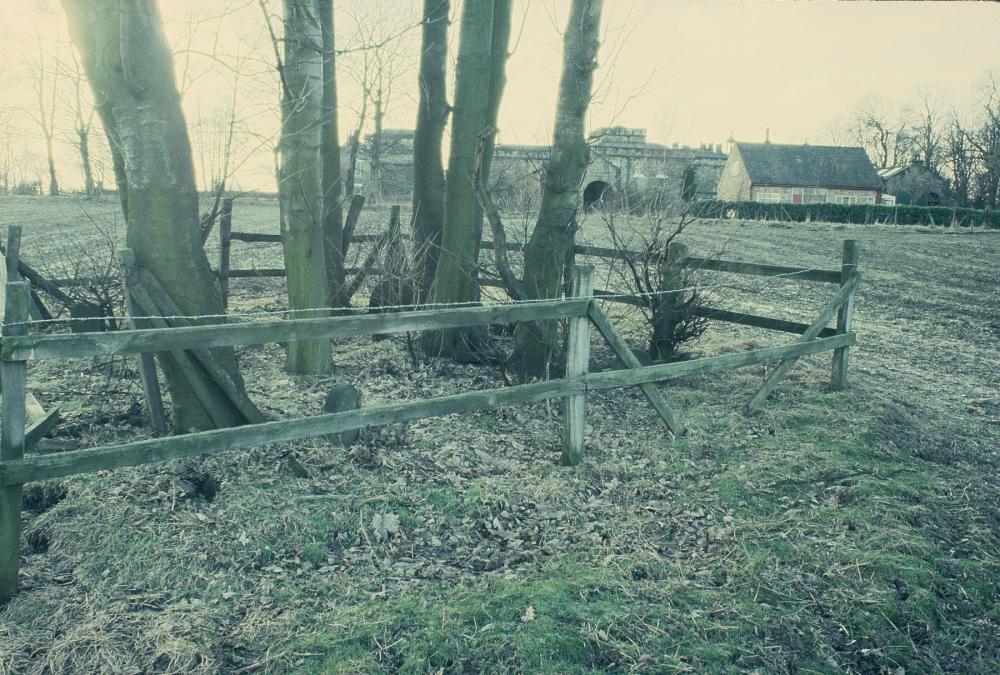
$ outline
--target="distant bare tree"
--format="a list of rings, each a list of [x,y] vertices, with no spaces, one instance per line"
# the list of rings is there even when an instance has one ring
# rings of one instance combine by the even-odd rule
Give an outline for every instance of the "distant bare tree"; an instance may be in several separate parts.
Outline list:
[[[856,142],[867,151],[876,168],[883,168],[895,166],[907,162],[913,147],[913,142],[905,111],[897,115],[891,113],[885,101],[873,97],[864,102],[856,112],[852,125]]]
[[[414,26],[409,17],[396,12],[389,12],[383,3],[357,0],[345,10],[354,25],[357,44],[344,48],[341,66],[352,78],[359,88],[359,105],[356,125],[348,140],[348,161],[345,173],[345,186],[347,194],[353,194],[358,156],[362,148],[362,138],[370,116],[373,129],[368,150],[370,170],[368,196],[370,204],[376,204],[381,195],[381,159],[385,146],[382,133],[385,119],[393,99],[394,84],[410,70],[412,61],[408,52],[410,48],[408,34]]]
[[[957,116],[953,114],[949,120],[943,134],[943,143],[942,160],[951,176],[951,188],[952,198],[956,206],[963,207],[971,207],[971,192],[976,168],[972,147],[968,140],[968,133]]]
[[[70,50],[72,57],[72,68],[68,70],[72,84],[72,96],[71,101],[74,118],[75,139],[80,158],[84,184],[84,192],[87,197],[93,197],[96,189],[90,147],[90,135],[95,115],[95,108],[89,102],[86,82],[76,50]]]
[[[980,105],[979,118],[973,129],[965,136],[973,149],[978,163],[979,172],[975,180],[975,204],[980,207],[995,209],[1000,201],[1000,75],[991,72],[986,78],[981,89],[982,97]]]
[[[926,168],[936,172],[940,167],[943,160],[942,144],[943,140],[943,117],[940,113],[941,96],[933,93],[924,91],[917,94],[920,105],[917,118],[911,130],[913,148]]]
[[[56,171],[54,151],[55,117],[60,69],[57,53],[44,47],[39,36],[37,47],[37,60],[32,64],[33,70],[32,77],[36,108],[27,112],[42,133],[45,144],[49,179],[48,192],[50,196],[58,196],[60,192]],[[54,59],[56,63],[50,63],[50,59]]]

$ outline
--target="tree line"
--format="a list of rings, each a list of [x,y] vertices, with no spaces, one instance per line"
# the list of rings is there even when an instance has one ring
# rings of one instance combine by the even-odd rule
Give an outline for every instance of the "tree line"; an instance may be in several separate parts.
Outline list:
[[[866,150],[874,165],[879,169],[903,165],[915,160],[948,180],[952,201],[956,206],[983,209],[996,209],[1000,200],[1000,75],[988,72],[982,80],[972,112],[963,115],[953,108],[949,109],[945,95],[921,92],[907,105],[895,107],[878,97],[872,97],[861,103],[846,128],[835,134],[834,140],[860,145]]]

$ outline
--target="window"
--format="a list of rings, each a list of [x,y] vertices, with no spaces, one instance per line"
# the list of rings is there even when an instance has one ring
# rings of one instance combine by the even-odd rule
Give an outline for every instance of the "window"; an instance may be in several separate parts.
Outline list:
[[[773,191],[755,191],[755,201],[765,203],[779,203],[781,200],[781,196],[779,192]]]

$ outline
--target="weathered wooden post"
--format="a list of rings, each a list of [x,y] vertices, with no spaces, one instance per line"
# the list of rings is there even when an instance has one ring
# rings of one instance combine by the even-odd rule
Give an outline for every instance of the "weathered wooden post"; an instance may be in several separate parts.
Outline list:
[[[688,254],[687,246],[677,241],[670,241],[664,257],[660,262],[660,294],[651,298],[651,304],[653,309],[652,332],[650,343],[650,355],[655,361],[669,358],[675,352],[674,335],[676,325],[681,318],[677,310],[681,303],[681,295],[678,291],[683,287],[683,267]]]
[[[220,219],[220,229],[219,260],[218,271],[220,292],[224,309],[228,309],[230,262],[231,252],[231,235],[233,198],[227,198],[223,201]]]
[[[584,448],[586,416],[586,394],[568,395],[565,400],[563,431],[562,463],[568,466],[578,465],[582,460]],[[566,372],[565,377],[569,379],[581,377],[588,372],[590,351],[590,322],[588,315],[570,318],[566,352]],[[593,287],[594,267],[589,265],[576,265],[573,269],[571,292],[572,297],[593,298]]]
[[[847,384],[848,360],[848,347],[842,347],[835,350],[833,355],[831,388],[835,390],[840,390],[845,388]],[[846,283],[857,270],[859,259],[859,240],[849,239],[843,242],[842,266],[841,271],[841,282]],[[839,310],[836,329],[838,334],[850,332],[852,325],[855,295],[856,291],[852,291],[845,302]]]
[[[0,361],[0,380],[3,392],[0,416],[0,461],[21,459],[24,453],[27,391],[26,386],[27,362],[23,361]],[[22,485],[0,487],[0,603],[8,601],[15,593],[17,588],[19,563]],[[30,287],[27,282],[15,281],[6,284],[6,296],[4,309],[3,336],[22,335],[26,333],[25,321],[29,319]]]
[[[139,366],[141,382],[151,428],[156,435],[165,434],[167,430],[166,415],[162,398],[153,354],[147,352],[139,353]],[[130,328],[152,328],[151,322],[142,318],[143,313],[138,307],[132,295],[132,286],[137,283],[138,276],[133,252],[129,249],[123,249],[117,252],[122,273],[124,295]]]

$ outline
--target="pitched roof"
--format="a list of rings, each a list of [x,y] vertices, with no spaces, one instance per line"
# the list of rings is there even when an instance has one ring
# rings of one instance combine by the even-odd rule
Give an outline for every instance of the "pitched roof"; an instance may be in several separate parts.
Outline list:
[[[807,145],[785,145],[769,143],[737,143],[736,147],[741,156],[752,183],[757,184],[802,187],[881,189],[881,181],[865,151],[859,147],[819,146]]]

